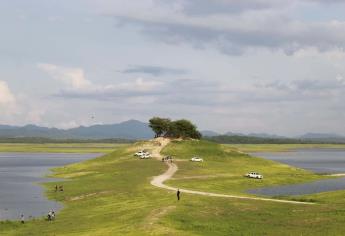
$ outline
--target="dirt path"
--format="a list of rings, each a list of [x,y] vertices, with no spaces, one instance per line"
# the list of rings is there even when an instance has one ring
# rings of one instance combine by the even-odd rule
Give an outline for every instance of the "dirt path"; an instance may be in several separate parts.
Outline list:
[[[250,197],[234,195],[221,194],[208,192],[190,190],[186,189],[181,189],[180,187],[180,192],[185,193],[214,197],[231,198],[249,200],[266,201],[270,202],[287,203],[291,204],[312,205],[316,203],[303,202],[286,200],[273,199],[267,198],[254,197]],[[161,188],[173,191],[177,191],[178,188],[168,186],[164,184],[164,182],[170,179],[177,172],[178,168],[178,166],[174,163],[165,162],[168,166],[169,167],[167,171],[161,175],[153,177],[152,182],[151,180],[151,185]],[[162,159],[162,155],[160,153],[163,148],[169,143],[169,140],[165,139],[158,139],[160,140],[155,140],[161,144],[152,151],[153,155],[156,159],[160,160]]]

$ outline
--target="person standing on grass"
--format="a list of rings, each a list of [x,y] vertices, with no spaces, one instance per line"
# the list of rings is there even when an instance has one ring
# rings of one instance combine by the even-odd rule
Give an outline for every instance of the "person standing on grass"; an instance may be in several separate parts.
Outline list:
[[[180,195],[181,193],[179,189],[177,191],[177,196],[178,202],[180,199]]]
[[[23,214],[21,214],[21,223],[24,224],[25,222],[25,218]]]

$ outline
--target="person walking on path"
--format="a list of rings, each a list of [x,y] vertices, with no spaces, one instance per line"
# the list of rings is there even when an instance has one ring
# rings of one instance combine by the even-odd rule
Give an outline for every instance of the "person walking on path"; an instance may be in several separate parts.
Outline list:
[[[23,214],[21,214],[21,223],[24,224],[25,222],[25,218]]]
[[[179,189],[177,191],[177,196],[178,202],[180,199],[180,195],[181,193]]]

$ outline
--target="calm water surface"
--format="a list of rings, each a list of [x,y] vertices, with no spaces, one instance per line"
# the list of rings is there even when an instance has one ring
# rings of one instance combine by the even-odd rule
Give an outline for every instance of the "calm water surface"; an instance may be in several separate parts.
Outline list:
[[[252,155],[257,156],[291,165],[297,167],[312,171],[316,173],[345,173],[345,149],[316,149],[300,149],[289,152],[277,153],[252,153]],[[262,188],[249,190],[248,193],[258,194],[271,196],[288,195],[299,195],[317,193],[329,191],[344,190],[345,188],[345,178],[336,178],[338,179],[321,180],[310,183],[290,185]]]
[[[82,161],[88,159],[94,158],[102,154],[87,154],[43,153],[0,153],[0,220],[13,219],[19,219],[20,214],[24,214],[27,220],[30,216],[34,217],[45,216],[50,209],[57,211],[62,206],[57,202],[48,200],[44,194],[44,188],[38,184],[40,183],[55,180],[43,177],[48,174],[50,168],[61,166]]]
[[[257,156],[276,161],[288,164],[297,167],[309,170],[318,173],[345,173],[345,149],[319,149],[314,148],[310,149],[300,149],[289,152],[273,153],[266,153],[262,152],[256,153],[252,153],[252,155]]]

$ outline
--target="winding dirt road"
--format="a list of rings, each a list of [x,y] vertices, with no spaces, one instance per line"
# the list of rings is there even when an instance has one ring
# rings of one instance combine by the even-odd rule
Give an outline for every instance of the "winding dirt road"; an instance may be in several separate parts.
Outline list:
[[[312,205],[316,203],[303,202],[286,200],[273,199],[267,198],[254,197],[250,197],[234,195],[221,194],[208,192],[190,190],[186,189],[179,188],[180,192],[199,195],[215,197],[229,198],[249,200],[264,201],[282,203],[295,204],[308,205]],[[161,188],[173,191],[177,191],[178,188],[168,186],[163,183],[169,179],[178,171],[178,166],[174,163],[164,162],[169,166],[168,170],[161,175],[153,177],[152,182],[151,180],[151,185]],[[161,161],[162,157],[160,153],[165,146],[169,144],[169,140],[167,139],[160,138],[154,141],[160,142],[160,145],[156,147],[152,150],[152,154],[154,158]]]

